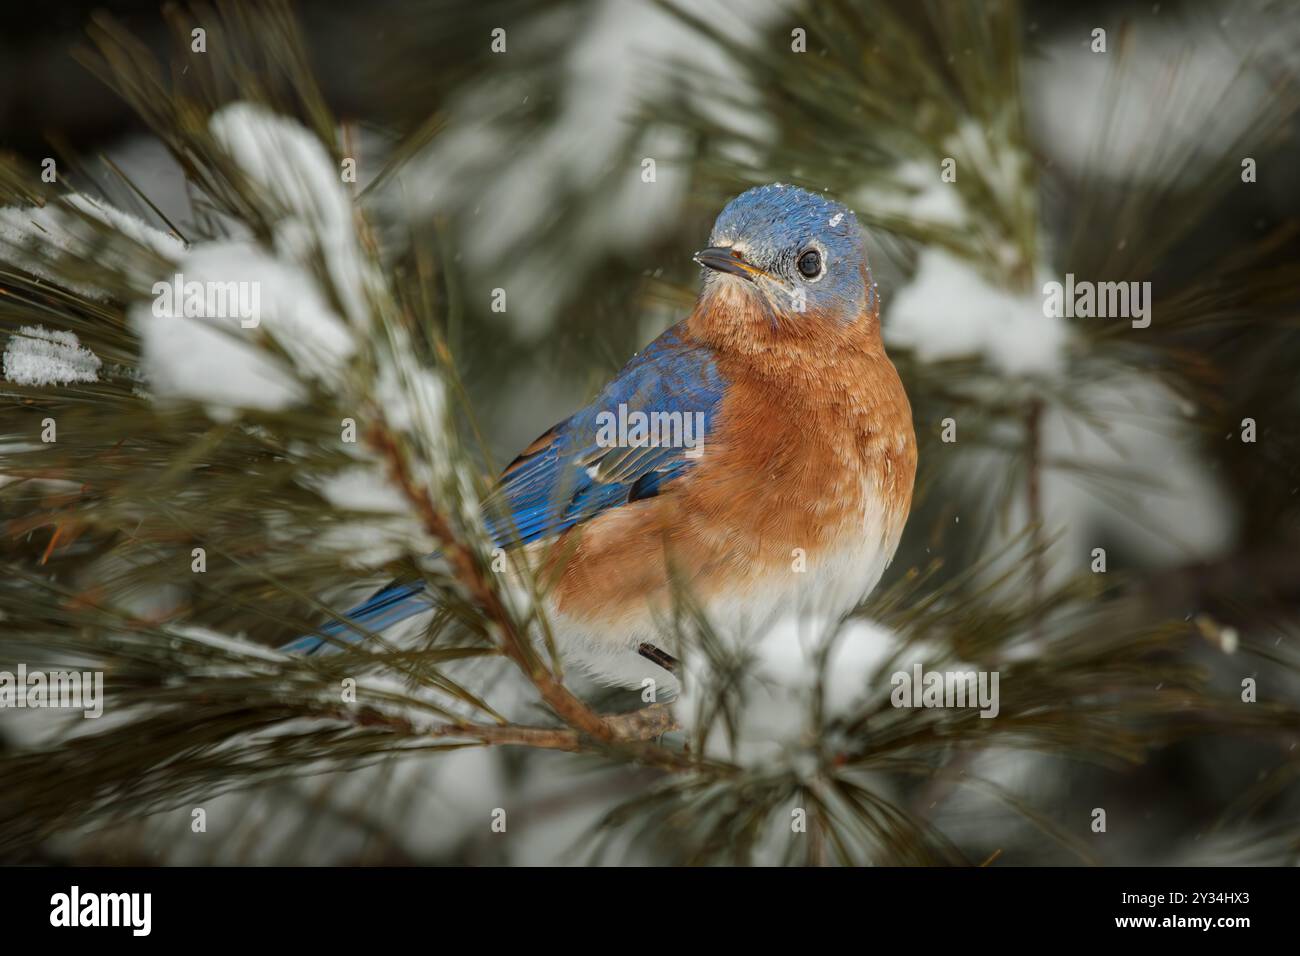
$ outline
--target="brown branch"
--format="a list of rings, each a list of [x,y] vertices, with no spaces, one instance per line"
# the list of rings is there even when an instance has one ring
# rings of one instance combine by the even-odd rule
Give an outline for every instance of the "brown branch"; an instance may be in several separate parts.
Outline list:
[[[503,651],[524,673],[533,684],[542,698],[561,719],[572,728],[598,740],[610,742],[614,735],[609,724],[572,693],[542,662],[534,652],[526,636],[520,633],[496,592],[484,575],[473,554],[453,533],[444,515],[435,507],[426,490],[416,485],[401,451],[386,428],[380,428],[371,441],[388,462],[391,477],[418,512],[427,532],[443,543],[445,557],[451,565],[454,575],[488,619],[494,623],[501,633]]]
[[[680,728],[668,704],[658,703],[630,713],[599,718],[606,732],[600,740],[570,727],[547,728],[512,724],[453,723],[418,728],[407,718],[366,707],[360,710],[336,707],[330,711],[333,716],[364,726],[384,725],[408,736],[471,740],[498,746],[521,746],[567,752],[584,752],[609,744],[629,750],[641,762],[667,770],[678,771],[698,768],[698,762],[688,755],[652,744],[656,738]]]
[[[463,723],[438,726],[426,732],[431,736],[441,738],[463,737],[497,745],[518,745],[574,752],[585,749],[590,740],[589,736],[570,728],[544,728],[506,724],[502,725]],[[655,704],[631,713],[606,717],[600,720],[608,732],[608,738],[616,743],[649,741],[677,729],[678,725],[669,706],[665,704]]]

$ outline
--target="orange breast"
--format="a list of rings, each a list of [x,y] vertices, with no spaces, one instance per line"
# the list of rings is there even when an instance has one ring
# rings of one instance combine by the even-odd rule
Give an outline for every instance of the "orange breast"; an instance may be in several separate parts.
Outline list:
[[[702,600],[726,593],[742,593],[790,565],[799,553],[811,564],[852,547],[868,525],[865,515],[883,516],[886,559],[892,554],[910,506],[916,463],[916,447],[909,405],[900,380],[881,343],[874,314],[813,340],[765,326],[736,342],[734,316],[723,322],[700,306],[688,324],[691,334],[718,350],[720,370],[729,387],[698,464],[656,497],[616,509],[564,534],[547,559],[557,609],[568,616],[611,624],[670,602],[672,574]],[[817,316],[803,316],[801,322],[823,321]]]

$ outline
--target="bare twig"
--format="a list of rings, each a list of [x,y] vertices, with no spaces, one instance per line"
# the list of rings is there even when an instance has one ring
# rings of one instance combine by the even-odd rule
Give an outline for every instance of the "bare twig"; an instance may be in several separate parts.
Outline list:
[[[472,553],[454,534],[444,515],[435,507],[426,489],[417,486],[399,448],[388,430],[380,428],[372,440],[389,465],[390,476],[417,510],[427,532],[443,543],[444,555],[452,567],[454,575],[485,615],[500,631],[503,651],[525,674],[551,709],[569,726],[595,739],[608,742],[615,736],[609,725],[566,687],[543,663],[533,651],[525,635],[520,634],[513,619],[501,602],[495,590],[485,578]]]
[[[468,724],[455,724],[435,727],[430,735],[437,737],[464,737],[498,745],[520,745],[573,752],[583,749],[586,735],[570,728],[542,728],[516,725]],[[637,711],[603,718],[601,722],[608,731],[609,739],[619,742],[641,742],[653,740],[679,727],[668,704],[654,704]]]
[[[383,725],[413,736],[425,736],[441,739],[461,739],[502,746],[514,745],[569,752],[590,750],[594,742],[592,736],[572,728],[560,727],[552,728],[510,724],[490,724],[467,722],[442,724],[429,728],[418,728],[404,717],[365,707],[361,710],[336,709],[333,715],[366,726]],[[605,730],[602,740],[618,745],[645,744],[680,728],[669,704],[657,703],[630,713],[597,718]],[[685,755],[659,747],[637,753],[641,760],[668,769],[680,770],[695,766],[695,762]]]

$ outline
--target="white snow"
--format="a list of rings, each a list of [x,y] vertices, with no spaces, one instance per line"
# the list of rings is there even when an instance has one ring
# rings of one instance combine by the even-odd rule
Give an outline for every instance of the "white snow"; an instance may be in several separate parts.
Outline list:
[[[474,219],[464,250],[464,264],[486,288],[507,287],[514,303],[508,317],[518,331],[538,337],[554,324],[560,304],[582,287],[591,265],[611,253],[645,247],[674,222],[688,191],[687,175],[674,162],[688,145],[677,130],[634,121],[641,105],[679,86],[723,128],[741,135],[729,145],[734,152],[747,148],[742,139],[768,140],[772,130],[759,111],[733,108],[731,100],[758,101],[758,92],[744,69],[725,52],[688,25],[652,4],[599,0],[584,19],[581,33],[570,39],[568,22],[544,13],[511,29],[509,43],[554,49],[564,59],[564,84],[554,99],[557,116],[521,141],[518,123],[494,122],[495,117],[514,115],[538,89],[534,83],[505,80],[456,92],[447,129],[386,197],[403,215],[426,217],[433,212],[456,212]],[[725,23],[730,40],[747,46],[766,41],[767,29],[789,3],[756,4],[741,15],[723,0],[696,0],[691,9],[695,15]],[[560,215],[579,217],[563,246],[540,240]],[[599,185],[602,202],[566,206],[573,192]],[[655,159],[656,181],[643,183],[641,161]],[[725,87],[727,97],[717,98],[718,83]],[[678,63],[690,63],[690,69],[672,69]],[[466,188],[476,182],[491,188]]]
[[[709,725],[701,724],[701,706],[717,700],[720,684],[707,655],[697,648],[684,655],[681,690],[672,708],[683,729],[694,738],[708,730],[707,753],[749,764],[787,760],[798,764],[801,750],[813,741],[812,711],[814,690],[818,682],[817,653],[830,641],[834,642],[825,668],[824,705],[827,719],[846,715],[869,694],[888,695],[888,678],[871,683],[876,671],[900,648],[900,638],[883,626],[854,618],[837,629],[835,622],[822,617],[790,615],[759,635],[719,635],[752,661],[743,674],[736,739],[730,742],[717,714]]]
[[[299,265],[275,259],[254,242],[217,242],[198,245],[175,267],[186,283],[253,283],[259,292],[261,317],[258,326],[245,329],[238,314],[207,317],[185,317],[180,302],[146,301],[132,306],[128,314],[142,341],[142,368],[155,398],[181,398],[205,403],[215,418],[228,419],[234,408],[280,410],[302,401],[306,393],[301,382],[315,380],[336,386],[356,346],[344,323],[327,304],[315,278]],[[287,353],[287,363],[262,347],[266,336]],[[172,276],[159,276],[159,282],[171,282]]]
[[[964,119],[952,134],[945,138],[944,149],[956,162],[957,183],[975,175],[985,184],[1003,209],[1013,209],[1019,206],[1032,183],[1028,168],[1028,158],[1021,150],[1010,145],[1018,131],[1019,117],[1014,108],[1004,108],[993,115],[987,124],[968,118]]]
[[[110,227],[115,231],[148,248],[164,259],[174,259],[185,249],[185,244],[174,236],[149,226],[136,217],[121,211],[93,197],[81,194],[72,194],[65,199],[68,206]]]
[[[102,364],[101,360],[88,349],[81,346],[77,336],[69,331],[50,330],[40,326],[25,326],[10,337],[3,356],[4,379],[17,384],[33,386],[64,385],[79,382],[98,382],[98,372]]]
[[[1066,566],[1087,568],[1098,531],[1120,542],[1142,560],[1158,566],[1209,557],[1229,546],[1236,519],[1220,478],[1209,470],[1194,445],[1195,430],[1189,426],[1178,399],[1156,380],[1134,371],[1083,386],[1078,396],[1081,407],[1089,409],[1102,424],[1085,424],[1065,409],[1051,408],[1042,421],[1043,453],[1047,460],[1079,462],[1128,476],[1107,492],[1088,485],[1074,471],[1056,468],[1046,470],[1041,492],[1044,512],[1052,525],[1065,533],[1059,550]]]
[[[409,507],[404,497],[385,477],[378,466],[357,466],[345,469],[316,483],[317,490],[334,507],[341,510],[367,511],[396,514],[405,513]]]
[[[886,304],[884,333],[889,344],[913,349],[920,360],[930,362],[967,356],[981,356],[1001,371],[1013,375],[1054,375],[1062,369],[1069,333],[1064,318],[1044,316],[1042,296],[1036,291],[1020,295],[994,285],[967,262],[940,247],[927,247],[920,253],[914,277]]]
[[[1267,72],[1249,61],[1268,33],[1290,37],[1289,48],[1295,50],[1296,30],[1283,27],[1275,15],[1251,34],[1233,41],[1210,6],[1205,11],[1138,17],[1129,23],[1122,43],[1120,29],[1109,30],[1107,53],[1093,53],[1089,46],[1091,27],[1080,27],[1073,36],[1059,40],[1026,63],[1026,87],[1035,139],[1054,161],[1073,174],[1100,173],[1141,183],[1163,182],[1174,168],[1186,168],[1188,177],[1197,175],[1242,133],[1274,94]]]
[[[898,165],[892,172],[892,185],[883,188],[877,187],[861,190],[854,199],[854,205],[875,217],[896,217],[919,223],[957,228],[963,226],[967,220],[966,209],[957,183],[943,181],[940,161],[909,160]]]
[[[1076,388],[1077,407],[1088,410],[1090,419],[1051,403],[1046,407],[1041,425],[1043,469],[1040,481],[1040,503],[1047,536],[1053,541],[1046,574],[1049,585],[1061,584],[1073,574],[1090,571],[1093,549],[1107,541],[1121,544],[1133,561],[1152,568],[1211,558],[1230,546],[1237,519],[1220,477],[1210,470],[1195,446],[1195,434],[1177,397],[1148,375],[1124,370]],[[950,446],[959,457],[945,470],[956,487],[998,487],[1012,466],[1005,451],[984,447],[964,449],[960,443]],[[1029,520],[1023,487],[1016,487],[1006,522],[992,521],[985,540],[985,554],[1002,556],[989,571],[991,579],[1022,556],[1019,550],[1006,551],[1009,542]]]
[[[473,474],[455,448],[455,431],[450,418],[450,404],[446,383],[436,370],[421,366],[413,360],[411,350],[399,341],[391,354],[382,356],[379,377],[374,387],[374,399],[389,426],[406,435],[414,442],[416,453],[411,462],[415,484],[432,490],[434,496],[445,503],[454,502],[458,514],[465,520],[467,527],[481,531],[481,512]]]
[[[209,629],[195,626],[176,626],[168,630],[178,638],[190,643],[211,647],[246,658],[279,663],[290,659],[290,655],[247,640],[241,637],[233,637],[216,632]]]
[[[96,301],[106,300],[110,295],[106,290],[83,282],[73,282],[61,277],[64,265],[74,272],[76,259],[93,261],[96,265],[122,273],[131,283],[147,285],[148,281],[137,251],[122,242],[103,243],[102,234],[83,218],[88,217],[112,228],[117,235],[124,236],[166,260],[174,260],[183,253],[185,245],[174,237],[151,227],[134,217],[89,196],[73,194],[44,207],[9,207],[0,209],[0,261],[6,261],[59,287]]]
[[[184,284],[238,284],[257,293],[261,314],[256,324],[237,314],[195,316],[161,295],[132,307],[129,315],[143,342],[142,366],[153,394],[159,399],[178,398],[202,402],[216,419],[230,419],[238,409],[281,410],[305,400],[305,383],[314,381],[333,391],[343,387],[347,367],[357,348],[354,332],[368,329],[370,316],[365,289],[374,281],[373,267],[358,243],[351,199],[324,145],[304,126],[253,104],[237,102],[220,109],[210,120],[210,131],[254,187],[276,200],[270,248],[251,240],[222,240],[197,245],[178,261],[172,273],[153,278],[166,285],[178,274]],[[331,303],[339,301],[343,315]]]
[[[443,435],[446,431],[447,397],[445,383],[429,371],[404,363],[389,369],[376,385],[376,400],[384,412],[385,420],[395,429],[430,435]]]
[[[365,517],[332,525],[317,537],[316,545],[320,550],[338,553],[350,567],[369,570],[380,567],[406,554],[428,554],[437,548],[437,542],[430,538],[412,513],[410,504],[403,495],[386,477],[381,467],[373,465],[357,465],[320,479],[308,479],[307,483],[318,491],[336,510],[364,512]]]
[[[321,141],[301,124],[254,104],[237,101],[216,112],[209,123],[212,134],[262,194],[276,196],[282,214],[273,227],[273,249],[280,258],[310,269],[318,252],[324,260],[328,277],[343,306],[344,314],[355,327],[364,327],[369,321],[364,289],[371,278],[369,265],[357,241],[352,200],[342,180],[341,168],[333,162]]]

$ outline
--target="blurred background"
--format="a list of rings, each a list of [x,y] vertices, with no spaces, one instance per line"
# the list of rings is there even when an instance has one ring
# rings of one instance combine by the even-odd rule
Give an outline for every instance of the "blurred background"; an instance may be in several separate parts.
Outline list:
[[[893,796],[941,830],[967,860],[1023,864],[1293,862],[1300,851],[1297,727],[1300,602],[1300,293],[1296,108],[1300,15],[1290,3],[953,4],[606,0],[315,3],[295,7],[318,84],[338,121],[390,264],[400,270],[427,245],[453,264],[443,331],[497,465],[585,400],[636,350],[686,313],[698,279],[691,258],[725,201],[749,186],[778,180],[825,192],[853,207],[866,229],[887,344],[910,393],[921,452],[916,504],[885,589],[918,572],[935,589],[978,581],[941,625],[971,652],[1036,627],[992,609],[1051,595],[1086,619],[1074,642],[1173,628],[1185,639],[1161,653],[1163,665],[1194,669],[1225,706],[1239,702],[1243,678],[1256,681],[1262,715],[1246,729],[1204,714],[1182,733],[1152,732],[1132,760],[1094,759],[1063,733],[1059,748],[1023,752],[1012,738],[941,764],[993,778],[1007,798],[996,800],[924,781],[899,784]],[[611,809],[655,784],[656,773],[552,752],[472,749],[384,762],[355,772],[275,779],[207,801],[209,815],[229,822],[221,842],[190,841],[188,811],[59,832],[10,851],[8,860],[81,863],[661,863],[710,858],[603,822]],[[52,154],[75,172],[77,187],[159,222],[99,157],[107,157],[179,226],[200,218],[183,173],[154,133],[70,54],[102,9],[165,60],[169,35],[156,3],[67,3],[9,11],[0,40],[0,146],[35,166]],[[1044,316],[1042,285],[1068,275],[1099,282],[1151,282],[1151,322]],[[1044,834],[1042,820],[1069,828],[1106,806],[1110,839],[1087,841],[1086,854]],[[484,807],[516,807],[509,841],[482,826]],[[0,716],[0,756],[29,742]],[[495,288],[509,290],[508,311],[491,310]],[[1004,567],[1028,568],[1028,577],[999,578]],[[504,29],[505,52],[492,51],[493,30]]]

